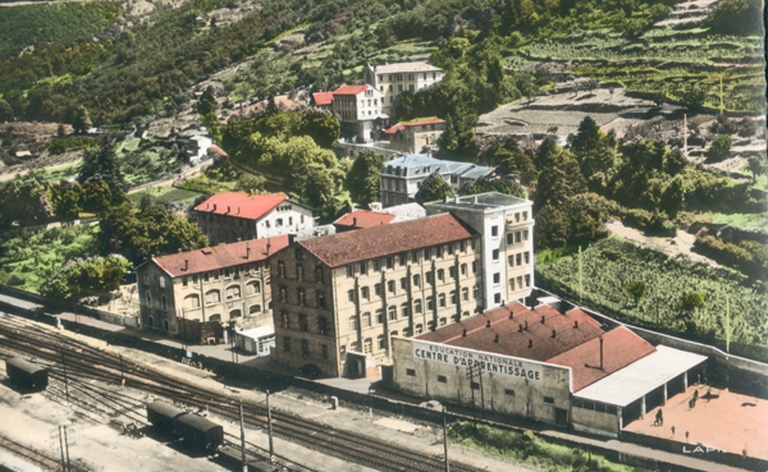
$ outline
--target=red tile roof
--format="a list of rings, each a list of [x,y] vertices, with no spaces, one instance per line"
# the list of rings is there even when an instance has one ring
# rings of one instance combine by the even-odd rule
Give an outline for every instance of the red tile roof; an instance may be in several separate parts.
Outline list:
[[[387,134],[394,134],[405,129],[405,128],[410,127],[426,125],[435,124],[444,124],[445,122],[438,118],[426,118],[422,119],[417,119],[406,122],[401,122],[391,127],[384,132]]]
[[[391,223],[395,219],[395,215],[387,213],[380,213],[363,210],[357,210],[343,216],[333,223],[336,226],[341,226],[352,229],[361,229],[384,225]]]
[[[435,342],[511,356],[541,361],[545,361],[601,335],[603,331],[595,320],[580,310],[572,310],[563,315],[549,305],[542,305],[532,310],[519,303],[515,303],[472,317],[417,337],[420,340]],[[462,335],[466,328],[466,336]],[[554,329],[555,337],[551,337]]]
[[[265,238],[205,248],[197,250],[156,257],[151,260],[172,277],[195,274],[212,270],[236,266],[257,261],[262,261],[288,247],[290,238],[286,235],[282,235],[269,238]]]
[[[547,362],[571,367],[573,371],[573,392],[578,391],[595,382],[621,369],[656,350],[653,346],[635,334],[625,327],[620,327],[606,333],[602,336],[603,344],[603,368],[600,370],[600,338],[595,338],[547,360]]]
[[[313,94],[313,98],[316,106],[325,106],[333,104],[333,92],[319,92]]]
[[[257,195],[250,195],[243,193],[221,193],[210,198],[199,205],[194,209],[197,211],[253,220],[259,219],[287,199],[287,195],[279,194]]]
[[[297,243],[303,246],[331,268],[340,267],[352,263],[386,256],[472,238],[475,234],[468,226],[450,214],[441,214],[421,219],[380,226],[300,241]]]
[[[352,95],[356,96],[370,88],[370,86],[366,84],[364,85],[344,85],[331,93],[334,95]]]

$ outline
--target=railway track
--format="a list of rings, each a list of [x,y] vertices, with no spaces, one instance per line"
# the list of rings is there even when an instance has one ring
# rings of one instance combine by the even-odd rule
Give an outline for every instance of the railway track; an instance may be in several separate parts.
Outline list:
[[[10,438],[4,435],[0,434],[0,449],[4,449],[47,471],[56,472],[60,471],[62,467],[60,460],[43,451],[26,445]],[[73,472],[80,472],[82,469],[73,469]]]
[[[208,410],[236,422],[239,417],[239,399],[204,389],[187,382],[154,371],[138,364],[123,359],[110,352],[97,349],[62,335],[50,328],[22,319],[6,315],[0,315],[0,351],[23,353],[52,368],[56,378],[63,378],[66,373],[75,373],[85,379],[96,379],[116,383],[120,383],[200,409]],[[344,430],[316,421],[273,409],[272,422],[274,435],[311,449],[376,469],[390,471],[443,471],[445,466],[442,458],[390,443],[374,437],[366,436]],[[267,429],[267,410],[262,404],[243,401],[244,420],[248,424],[261,429]],[[461,472],[471,472],[479,469],[451,461],[451,470]],[[106,402],[119,402],[116,396]]]

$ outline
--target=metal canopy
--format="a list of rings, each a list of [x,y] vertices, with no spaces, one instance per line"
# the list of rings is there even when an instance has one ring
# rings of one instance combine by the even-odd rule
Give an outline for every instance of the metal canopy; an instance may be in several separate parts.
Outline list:
[[[676,377],[707,360],[707,357],[661,345],[653,353],[602,379],[575,393],[573,398],[589,401],[593,401],[620,407],[625,407],[636,400]]]

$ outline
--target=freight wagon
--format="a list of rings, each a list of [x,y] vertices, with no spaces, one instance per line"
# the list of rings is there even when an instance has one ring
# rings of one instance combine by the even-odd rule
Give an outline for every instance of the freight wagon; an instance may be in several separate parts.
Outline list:
[[[198,450],[215,451],[223,442],[223,427],[205,418],[185,411],[161,401],[155,401],[147,405],[147,419],[158,431],[181,439],[192,448]]]
[[[12,384],[16,386],[19,390],[26,391],[42,391],[47,387],[48,379],[48,370],[35,364],[18,357],[14,357],[6,360],[6,372]]]

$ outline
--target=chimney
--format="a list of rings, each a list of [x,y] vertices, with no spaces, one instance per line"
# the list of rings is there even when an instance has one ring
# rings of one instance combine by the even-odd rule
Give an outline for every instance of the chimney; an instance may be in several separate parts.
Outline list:
[[[512,319],[513,319],[514,313],[511,311],[510,310],[509,317],[507,318]]]
[[[188,259],[185,259],[184,262],[184,266],[183,271],[188,271],[189,267],[188,266]]]
[[[499,334],[496,334],[494,340],[495,343],[499,343]]]
[[[554,329],[553,328],[552,333],[551,337],[553,338],[556,338],[556,330]]]
[[[528,329],[528,323],[526,319],[524,326],[524,330],[527,331]]]
[[[490,328],[491,326],[491,321],[490,319],[486,321],[486,328]]]
[[[575,321],[574,322],[574,327],[575,329],[579,329],[579,325],[577,320]]]
[[[541,317],[541,323],[544,324],[545,322],[545,317],[543,314]]]
[[[215,212],[217,209],[217,204],[214,203],[213,206],[213,211]]]
[[[528,347],[529,349],[533,348],[533,340],[529,339],[528,343]]]
[[[206,210],[209,209],[210,205],[209,203],[206,203]]]
[[[467,331],[468,330],[464,329],[463,328],[462,337],[467,337]]]
[[[600,370],[603,370],[603,339],[602,334],[599,339],[600,347]]]
[[[353,226],[356,226],[357,224],[357,218],[355,217],[353,217]]]
[[[229,206],[227,206],[227,213],[228,215],[231,211],[231,207]]]
[[[236,214],[239,215],[240,213],[240,208],[238,205]]]
[[[247,243],[246,248],[246,259],[248,259],[250,258],[250,254],[251,248],[249,247],[249,243]]]
[[[518,332],[521,333],[523,332],[523,325],[518,325]]]
[[[267,240],[266,245],[266,255],[269,255],[270,253],[271,246],[271,242],[268,238]]]

